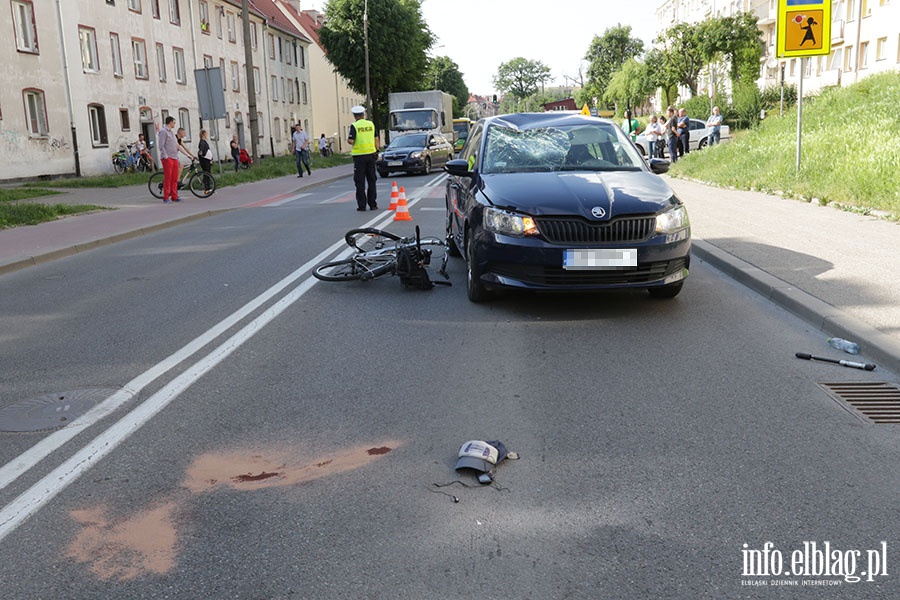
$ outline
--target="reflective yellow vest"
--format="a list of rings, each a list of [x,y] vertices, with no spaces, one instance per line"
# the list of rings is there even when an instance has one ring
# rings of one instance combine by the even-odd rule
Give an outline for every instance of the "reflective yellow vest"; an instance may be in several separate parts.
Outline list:
[[[353,123],[356,133],[354,144],[351,150],[351,155],[361,155],[372,154],[376,152],[375,141],[375,128],[372,122],[365,119],[359,119]]]

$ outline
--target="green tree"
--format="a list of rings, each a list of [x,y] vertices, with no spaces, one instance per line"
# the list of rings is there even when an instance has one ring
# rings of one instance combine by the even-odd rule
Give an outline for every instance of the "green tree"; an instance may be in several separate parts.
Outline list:
[[[746,11],[735,15],[708,19],[700,24],[700,47],[707,62],[712,62],[721,58],[729,63],[731,80],[735,85],[744,81],[755,81],[759,76],[759,60],[763,52],[763,45],[757,17]]]
[[[641,105],[655,90],[656,86],[647,65],[633,58],[625,62],[620,69],[611,76],[602,100],[609,105],[615,105],[617,113],[623,114],[625,109]]]
[[[433,89],[439,89],[454,96],[454,117],[461,117],[468,102],[469,91],[457,64],[448,57],[442,56],[430,60],[420,88],[424,90]]]
[[[497,90],[516,99],[523,99],[537,92],[541,84],[545,83],[551,79],[551,69],[539,61],[528,60],[520,56],[498,66],[497,74],[493,78],[493,83]]]
[[[589,63],[584,97],[602,99],[605,93],[612,75],[629,59],[637,57],[643,52],[644,42],[638,38],[631,37],[631,27],[619,25],[609,28],[602,35],[594,37],[584,58]]]
[[[699,24],[678,23],[669,29],[657,38],[657,42],[661,48],[666,76],[672,78],[676,83],[689,87],[693,96],[697,95],[699,74],[706,61],[708,50],[703,42],[702,29]]]
[[[381,115],[386,114],[388,93],[417,90],[428,63],[427,52],[434,43],[434,37],[423,18],[419,0],[380,0],[368,3],[368,32],[371,115],[377,129],[381,127]],[[365,49],[364,20],[365,0],[330,0],[325,8],[326,21],[319,33],[319,38],[335,70],[348,81],[349,86],[362,95],[366,93]]]

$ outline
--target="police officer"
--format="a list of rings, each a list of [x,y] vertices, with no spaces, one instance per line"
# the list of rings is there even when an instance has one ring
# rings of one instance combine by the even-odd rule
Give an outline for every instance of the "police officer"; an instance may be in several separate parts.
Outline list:
[[[354,179],[358,211],[365,211],[367,203],[370,210],[377,210],[376,171],[376,155],[378,148],[378,140],[375,134],[375,128],[372,122],[364,118],[365,110],[363,106],[353,106],[351,112],[355,118],[355,123],[349,127],[348,142],[352,147],[351,152],[354,165]],[[368,190],[365,188],[368,182]]]

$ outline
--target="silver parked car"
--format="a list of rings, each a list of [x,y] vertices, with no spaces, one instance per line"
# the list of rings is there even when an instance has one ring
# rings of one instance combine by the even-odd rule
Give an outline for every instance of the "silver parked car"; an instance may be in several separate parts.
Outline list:
[[[690,119],[690,150],[695,150],[705,148],[708,144],[708,139],[710,130],[704,121],[697,119]],[[644,132],[635,138],[635,144],[645,157],[647,154],[647,147],[649,143]],[[726,143],[730,142],[730,127],[723,124],[720,128],[720,143]]]

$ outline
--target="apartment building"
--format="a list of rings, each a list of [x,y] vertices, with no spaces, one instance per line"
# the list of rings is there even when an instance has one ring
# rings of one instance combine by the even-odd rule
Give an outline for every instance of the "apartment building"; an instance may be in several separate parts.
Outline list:
[[[12,12],[8,34],[0,44],[7,59],[0,62],[0,145],[7,153],[0,167],[0,180],[74,174],[94,175],[112,172],[111,154],[143,133],[150,141],[170,114],[185,128],[187,144],[195,149],[201,127],[210,130],[213,152],[227,160],[231,135],[237,134],[242,146],[249,146],[248,86],[240,0],[67,0],[59,3],[42,0],[2,0]],[[253,69],[259,131],[259,152],[263,155],[282,152],[284,136],[291,123],[311,116],[311,107],[298,90],[309,86],[308,51],[310,40],[288,21],[279,19],[274,0],[251,0],[249,14]],[[221,71],[226,110],[225,119],[202,122],[193,70],[217,66]]]
[[[349,133],[349,127],[355,120],[350,110],[354,105],[363,105],[365,101],[364,95],[357,92],[350,87],[348,81],[336,72],[319,40],[318,33],[324,22],[324,14],[314,10],[301,10],[299,0],[291,0],[281,4],[284,11],[313,42],[310,47],[313,88],[311,92],[314,120],[309,131],[310,136],[318,138],[323,132],[336,152],[348,151],[346,140]]]

